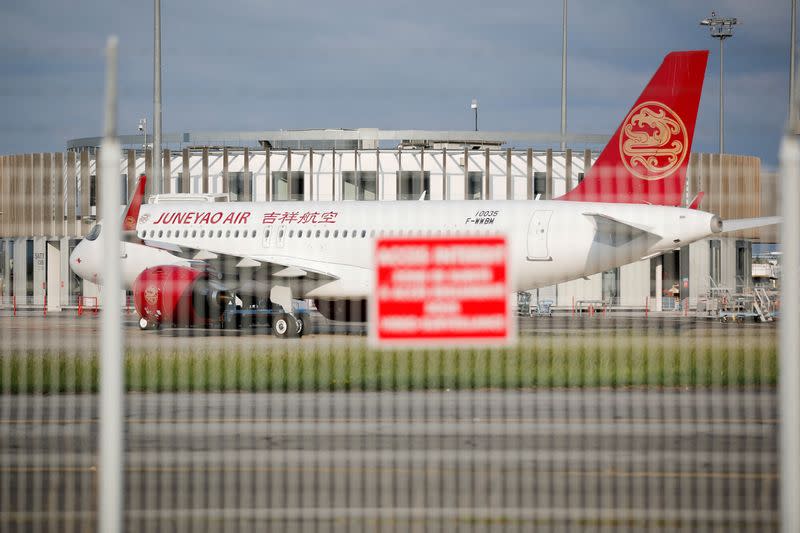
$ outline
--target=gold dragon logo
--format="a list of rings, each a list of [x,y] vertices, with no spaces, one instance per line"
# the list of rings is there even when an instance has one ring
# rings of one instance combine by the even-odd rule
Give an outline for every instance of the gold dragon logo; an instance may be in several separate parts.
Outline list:
[[[619,147],[622,161],[626,168],[636,177],[647,180],[657,180],[665,177],[677,169],[683,162],[689,150],[688,139],[686,129],[680,117],[671,109],[662,103],[654,101],[647,101],[636,106],[626,117],[620,132]]]
[[[150,285],[145,289],[144,294],[144,299],[148,307],[154,307],[157,305],[158,297],[158,288],[154,285]]]

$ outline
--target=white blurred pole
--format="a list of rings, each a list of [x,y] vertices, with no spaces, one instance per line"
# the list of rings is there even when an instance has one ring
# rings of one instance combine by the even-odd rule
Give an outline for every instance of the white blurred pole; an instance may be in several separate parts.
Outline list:
[[[123,501],[122,495],[123,483],[123,360],[121,336],[120,255],[121,224],[119,211],[121,190],[119,165],[121,157],[120,145],[116,135],[117,73],[117,38],[113,36],[108,39],[105,111],[105,129],[101,152],[100,174],[103,228],[103,243],[106,260],[103,267],[101,339],[99,466],[99,488],[98,492],[99,530],[104,533],[116,533],[122,531]]]
[[[782,253],[780,340],[779,379],[780,424],[780,467],[781,529],[787,533],[800,531],[800,414],[797,409],[800,404],[800,358],[797,353],[800,342],[800,140],[796,123],[790,125],[790,130],[783,140],[781,148],[781,213],[783,218],[780,233]]]

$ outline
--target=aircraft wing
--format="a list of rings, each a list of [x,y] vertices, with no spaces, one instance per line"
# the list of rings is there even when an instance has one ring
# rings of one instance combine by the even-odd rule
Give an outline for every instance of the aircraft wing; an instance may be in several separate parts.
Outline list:
[[[638,237],[645,236],[652,236],[659,239],[662,237],[653,233],[647,228],[632,224],[601,213],[586,212],[582,215],[593,219],[596,229],[595,241],[612,246],[620,246],[629,242]]]
[[[777,216],[773,216],[769,217],[765,217],[742,219],[723,220],[722,232],[728,232],[752,229],[781,223],[781,217]]]

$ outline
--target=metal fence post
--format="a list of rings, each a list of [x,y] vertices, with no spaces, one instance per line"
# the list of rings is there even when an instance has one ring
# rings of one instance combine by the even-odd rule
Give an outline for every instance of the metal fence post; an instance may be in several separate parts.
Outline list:
[[[104,182],[101,188],[104,225],[104,243],[106,258],[103,271],[103,304],[101,328],[100,402],[99,411],[100,424],[99,443],[100,462],[98,499],[99,531],[106,533],[122,531],[123,501],[122,495],[123,485],[123,370],[121,331],[121,283],[119,254],[121,233],[121,225],[119,221],[120,181],[119,177],[120,145],[116,135],[116,97],[117,37],[110,37],[107,46],[107,60],[105,116],[105,135],[102,146],[102,157],[99,175]]]
[[[782,297],[780,331],[779,383],[780,441],[780,470],[781,526],[784,533],[800,531],[800,508],[798,498],[800,494],[800,426],[797,409],[800,402],[800,361],[797,350],[800,339],[800,230],[800,142],[797,134],[789,134],[784,137],[781,148],[781,212],[783,219],[780,232],[780,240],[783,252],[781,282]]]

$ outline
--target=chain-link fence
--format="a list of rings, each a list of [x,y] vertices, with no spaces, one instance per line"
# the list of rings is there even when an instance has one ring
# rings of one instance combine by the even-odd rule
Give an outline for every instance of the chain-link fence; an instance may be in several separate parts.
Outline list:
[[[59,218],[59,228],[84,224],[72,211],[50,211],[30,193],[38,184],[61,200],[88,176],[89,154],[81,154],[83,171],[64,167],[70,184],[60,190],[38,159],[13,156],[0,164],[3,203],[24,218],[23,225],[4,228],[0,328],[0,531],[91,531],[119,521],[127,531],[467,531],[778,530],[781,474],[778,439],[780,424],[778,323],[790,331],[797,320],[792,262],[779,280],[780,248],[758,229],[775,221],[746,192],[760,176],[750,162],[724,156],[691,156],[695,174],[684,184],[690,149],[682,145],[679,164],[659,152],[651,154],[649,173],[676,164],[677,174],[640,176],[635,157],[606,164],[603,154],[573,183],[564,156],[563,195],[553,194],[553,162],[537,177],[528,151],[528,169],[512,171],[512,153],[480,149],[471,154],[484,163],[479,200],[424,201],[433,180],[450,184],[447,149],[427,160],[422,146],[375,153],[374,188],[407,190],[409,199],[344,202],[336,197],[337,180],[353,180],[365,169],[311,149],[273,166],[265,149],[264,186],[310,167],[316,192],[304,201],[224,202],[225,193],[207,189],[143,199],[145,182],[138,184],[119,225],[112,201],[120,192],[100,179],[101,216],[82,239],[18,236],[35,213]],[[635,107],[608,146],[625,156],[625,142],[652,136],[651,116],[682,124],[648,99]],[[139,164],[108,143],[98,157],[101,177]],[[513,179],[547,182],[548,199],[516,198]],[[705,54],[677,55],[681,72],[705,67]],[[322,191],[319,162],[326,155],[340,166],[327,168],[333,186]],[[753,268],[754,245],[765,263],[777,268]],[[493,157],[507,165],[491,175]],[[790,193],[783,210],[797,208]],[[458,176],[475,181],[466,166]]]

